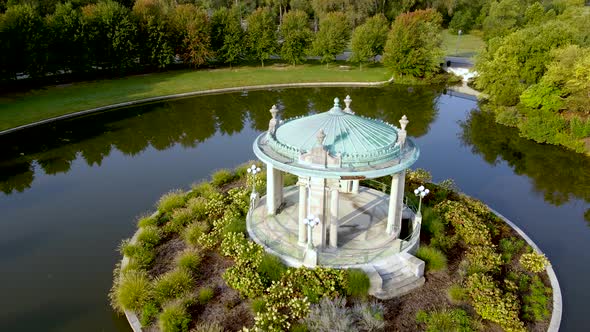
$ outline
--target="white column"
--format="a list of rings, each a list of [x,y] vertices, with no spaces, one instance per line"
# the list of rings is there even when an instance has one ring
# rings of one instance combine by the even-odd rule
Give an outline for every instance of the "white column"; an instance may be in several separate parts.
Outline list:
[[[301,246],[305,246],[307,241],[307,225],[303,222],[307,216],[308,205],[307,207],[308,193],[307,184],[304,180],[300,178],[298,183],[299,187],[299,209],[298,232],[298,244]]]
[[[275,215],[277,207],[276,204],[276,197],[275,188],[276,190],[275,179],[276,181],[275,174],[276,170],[271,164],[267,164],[267,191],[266,195],[267,215]]]
[[[275,205],[276,209],[280,208],[281,205],[283,201],[283,193],[284,181],[283,172],[275,169],[274,175],[275,177],[275,182],[274,180],[275,188]]]
[[[359,180],[353,180],[352,183],[352,188],[351,192],[354,194],[358,194],[359,190]]]
[[[398,190],[397,205],[395,218],[394,227],[393,231],[397,238],[401,231],[401,227],[403,208],[403,202],[405,186],[405,179],[406,171],[404,170],[399,173]]]
[[[310,206],[311,213],[320,219],[320,224],[314,227],[313,232],[312,230],[313,243],[316,248],[324,248],[326,244],[326,238],[327,228],[326,226],[329,222],[326,217],[325,209],[326,193],[326,182],[324,178],[318,178],[310,177],[311,203],[311,208]]]
[[[400,188],[399,182],[403,181],[401,176],[399,175],[403,172],[392,174],[391,192],[390,195],[388,213],[386,230],[387,234],[396,236],[399,235],[395,233],[398,211],[398,200],[400,196],[399,190]],[[402,190],[401,196],[403,196],[403,192]],[[401,217],[401,210],[399,214]]]
[[[330,229],[329,244],[331,248],[337,248],[338,228],[338,220],[339,198],[339,186],[338,182],[330,186],[330,200],[331,198],[330,207]]]

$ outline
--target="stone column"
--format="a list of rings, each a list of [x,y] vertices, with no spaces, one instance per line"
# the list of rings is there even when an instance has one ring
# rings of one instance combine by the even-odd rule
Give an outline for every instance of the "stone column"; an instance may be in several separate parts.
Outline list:
[[[358,194],[359,190],[359,180],[353,180],[352,183],[352,188],[351,192],[354,194]]]
[[[275,174],[276,170],[273,165],[267,163],[267,191],[266,195],[267,215],[275,215],[277,207],[276,204],[276,195],[275,191],[276,187],[275,182]]]
[[[320,224],[315,227],[312,232],[313,239],[313,243],[316,248],[324,248],[326,243],[326,237],[328,220],[326,220],[325,206],[326,196],[326,182],[324,178],[318,178],[310,177],[311,203],[311,208],[310,206],[311,213],[320,219]]]
[[[275,169],[275,175],[274,173],[275,179],[274,183],[275,185],[275,205],[276,209],[279,209],[283,201],[283,194],[284,180],[283,172]]]
[[[405,186],[405,180],[406,170],[402,170],[404,171],[399,172],[398,191],[398,197],[396,202],[397,204],[395,220],[393,232],[397,238],[401,231],[401,227],[403,208],[403,202]]]
[[[303,222],[307,216],[308,208],[308,195],[307,180],[300,178],[297,184],[299,187],[299,209],[298,232],[298,244],[301,246],[305,246],[307,242],[307,225]]]
[[[401,206],[402,202],[405,177],[405,171],[401,171],[403,172],[396,173],[392,175],[391,191],[390,196],[388,214],[387,225],[386,230],[387,234],[392,235],[396,238],[399,234],[399,229],[401,229]],[[401,183],[401,193],[400,190],[400,181]]]
[[[330,215],[329,246],[334,249],[337,248],[338,228],[338,220],[339,198],[339,183],[337,179],[336,181],[330,184]]]

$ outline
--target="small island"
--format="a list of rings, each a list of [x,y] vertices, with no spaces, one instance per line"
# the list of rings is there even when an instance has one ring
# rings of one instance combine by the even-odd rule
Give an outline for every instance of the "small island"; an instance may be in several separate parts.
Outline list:
[[[265,164],[250,161],[232,171],[224,169],[213,174],[211,181],[196,184],[187,192],[176,190],[161,196],[155,213],[139,218],[137,234],[121,243],[122,263],[115,270],[114,284],[110,295],[114,309],[125,313],[134,331],[419,331],[459,330],[464,331],[545,331],[549,329],[553,306],[549,262],[498,215],[482,203],[459,192],[450,179],[435,184],[427,170],[407,168],[418,158],[419,149],[404,133],[409,120],[403,116],[400,128],[387,123],[354,115],[347,96],[345,108],[341,110],[338,99],[329,111],[295,119],[280,121],[275,107],[271,108],[269,130],[259,136],[254,144],[255,153]],[[365,135],[367,130],[381,135]]]

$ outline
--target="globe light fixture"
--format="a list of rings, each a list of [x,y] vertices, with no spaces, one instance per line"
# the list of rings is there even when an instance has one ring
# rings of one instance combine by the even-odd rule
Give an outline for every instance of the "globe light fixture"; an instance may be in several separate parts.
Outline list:
[[[312,251],[313,247],[312,236],[313,228],[319,224],[320,223],[320,219],[312,214],[309,214],[307,218],[304,219],[304,225],[305,223],[308,227],[308,241],[307,248]]]
[[[418,214],[421,215],[421,204],[422,200],[425,196],[429,194],[429,189],[426,189],[422,184],[421,186],[414,190],[414,194],[419,197],[419,201]]]
[[[250,197],[252,201],[253,200],[256,199],[257,195],[256,188],[256,175],[261,172],[261,168],[256,166],[257,165],[253,164],[247,169],[247,173],[251,174],[252,176],[252,192]]]

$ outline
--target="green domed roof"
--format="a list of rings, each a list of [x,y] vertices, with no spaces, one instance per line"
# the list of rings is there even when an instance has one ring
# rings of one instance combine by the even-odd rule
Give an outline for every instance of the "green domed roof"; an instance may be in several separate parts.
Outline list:
[[[350,108],[351,99],[347,96],[345,109],[341,109],[337,97],[333,108],[326,112],[280,121],[276,116],[278,111],[274,105],[270,111],[273,116],[269,123],[269,131],[260,135],[253,144],[254,152],[261,160],[282,170],[302,176],[341,177],[376,177],[395,173],[407,168],[417,160],[420,152],[411,139],[407,138],[405,128],[408,122],[405,116],[400,120],[401,129],[383,121],[356,115]]]
[[[358,116],[349,111],[344,111],[339,107],[337,97],[334,106],[330,111],[286,121],[277,128],[275,135],[276,141],[297,151],[304,152],[309,151],[317,142],[317,137],[321,130],[326,135],[323,144],[331,155],[335,156],[339,154],[346,159],[355,156],[364,159],[370,155],[387,153],[391,151],[397,140],[397,129],[393,126],[382,121]]]

